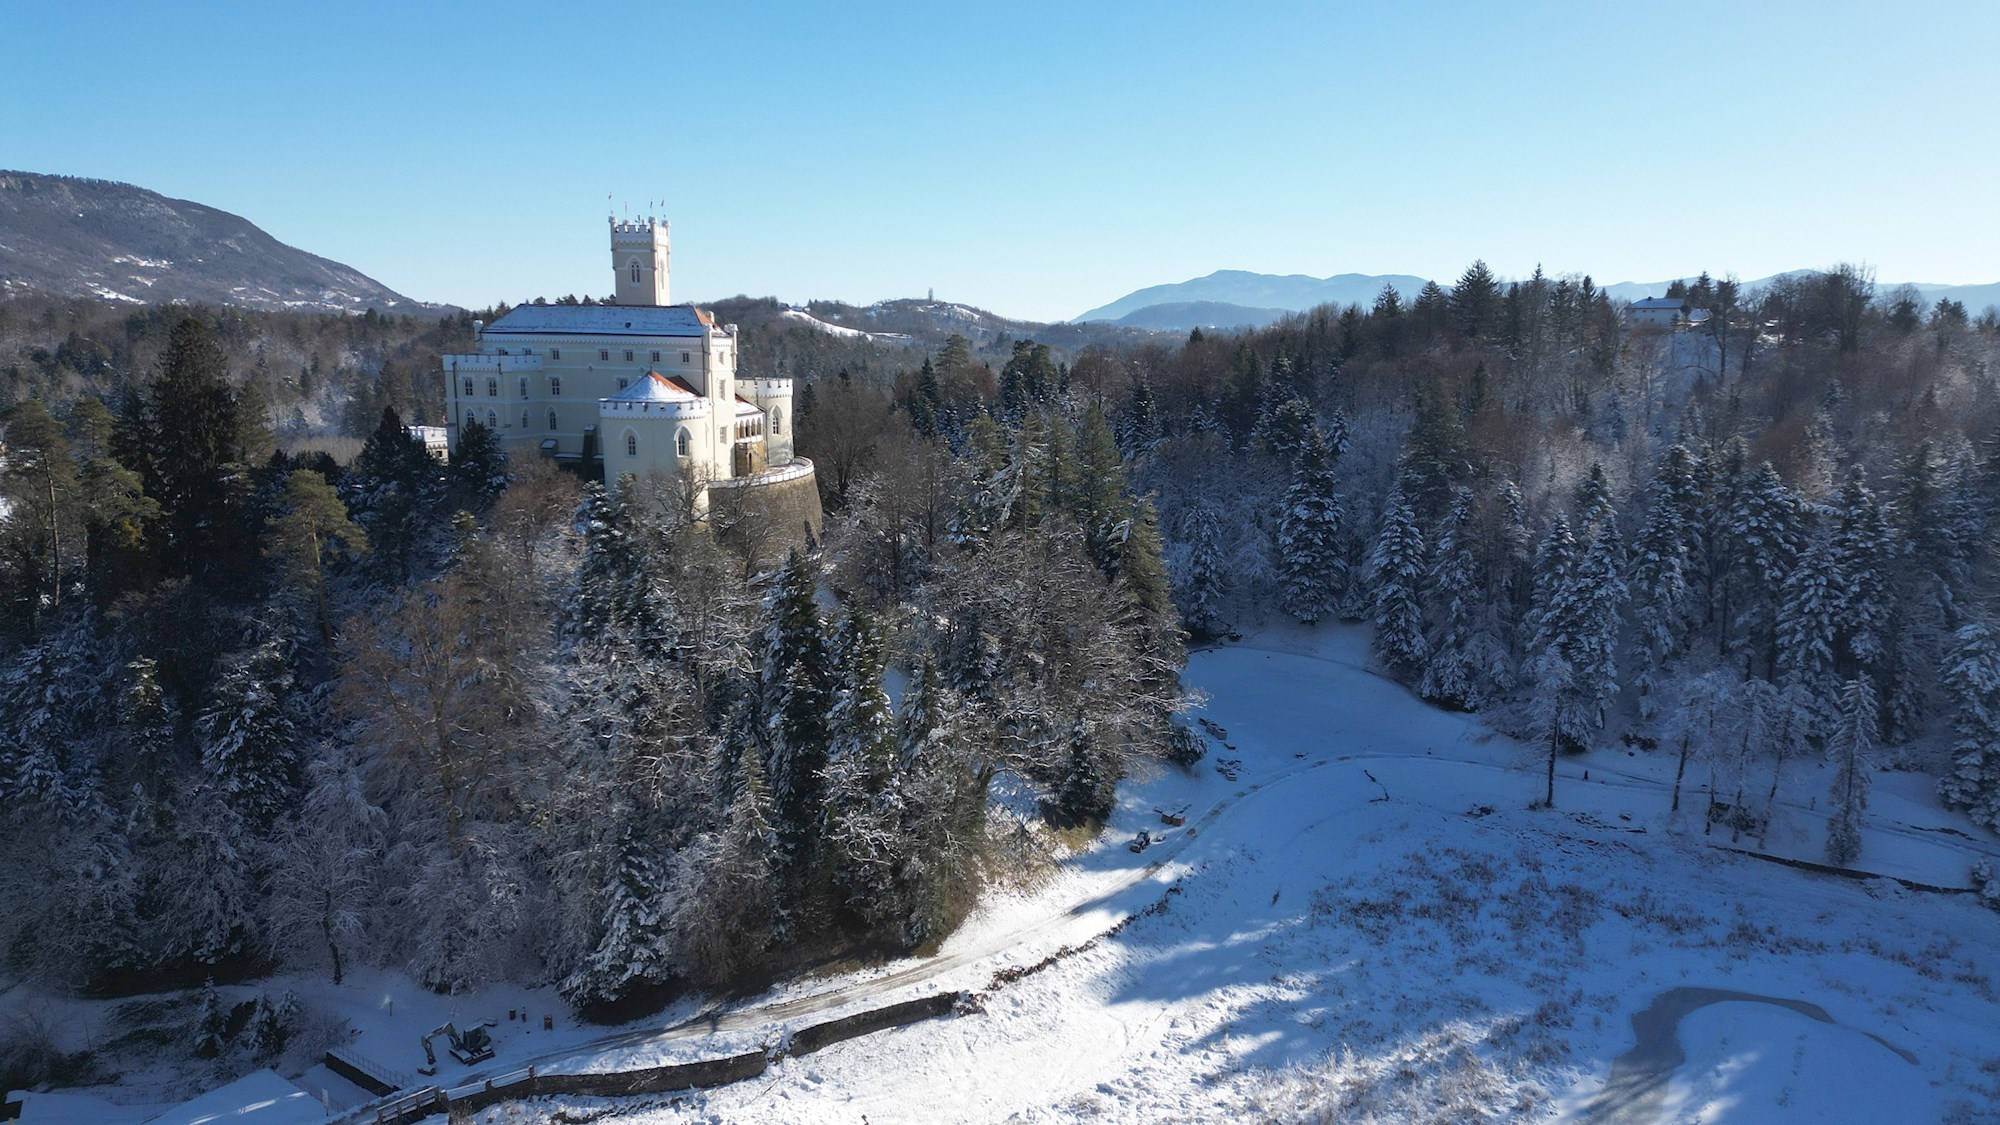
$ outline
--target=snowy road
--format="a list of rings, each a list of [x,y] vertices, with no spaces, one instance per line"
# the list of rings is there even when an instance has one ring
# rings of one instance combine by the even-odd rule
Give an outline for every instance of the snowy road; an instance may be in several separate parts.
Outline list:
[[[1715,1004],[1741,1002],[1776,1006],[1828,1026],[1838,1023],[1821,1007],[1804,1001],[1708,987],[1678,987],[1663,991],[1644,1009],[1632,1015],[1635,1046],[1613,1062],[1605,1087],[1584,1111],[1589,1125],[1655,1125],[1666,1120],[1669,1083],[1688,1058],[1676,1033],[1682,1020],[1697,1010]],[[1862,1033],[1913,1066],[1918,1062],[1915,1055],[1873,1034]]]

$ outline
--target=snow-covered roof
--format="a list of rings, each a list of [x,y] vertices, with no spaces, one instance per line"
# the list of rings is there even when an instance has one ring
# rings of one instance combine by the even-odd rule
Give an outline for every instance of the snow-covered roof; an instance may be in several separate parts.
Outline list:
[[[689,384],[677,377],[667,377],[656,371],[651,371],[630,385],[608,397],[607,401],[635,402],[686,402],[700,397]]]
[[[739,395],[736,399],[735,415],[738,417],[759,416],[764,412],[759,408]]]
[[[1650,297],[1631,302],[1630,307],[1636,309],[1681,309],[1685,304],[1685,300],[1681,298],[1661,297]]]
[[[701,337],[714,322],[712,317],[692,305],[654,306],[553,305],[522,305],[514,308],[483,330],[484,334],[630,336]]]

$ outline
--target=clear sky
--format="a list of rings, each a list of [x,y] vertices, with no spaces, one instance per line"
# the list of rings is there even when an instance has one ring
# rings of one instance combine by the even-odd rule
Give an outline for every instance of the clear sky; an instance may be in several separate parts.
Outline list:
[[[1962,283],[2000,281],[2000,3],[1208,3],[717,3],[241,4],[0,0],[0,167],[122,180],[245,215],[281,239],[351,265],[412,297],[469,305],[610,290],[605,209],[645,213],[649,199],[674,222],[677,299],[749,294],[864,302],[925,292],[1033,319],[1065,318],[1142,286],[1234,268],[1281,273],[1411,273],[1449,280],[1479,256],[1502,275],[1582,270],[1605,282],[1733,271],[1745,278],[1847,260],[1874,265],[1881,280]]]

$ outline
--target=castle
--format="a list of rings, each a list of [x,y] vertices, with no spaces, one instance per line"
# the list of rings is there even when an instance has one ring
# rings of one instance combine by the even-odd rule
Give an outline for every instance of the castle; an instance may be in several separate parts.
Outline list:
[[[669,304],[669,224],[652,218],[610,221],[610,243],[615,280],[613,305],[521,305],[488,324],[473,322],[477,353],[443,356],[448,425],[454,445],[463,426],[475,420],[493,431],[508,455],[538,454],[571,466],[615,489],[624,478],[691,483],[705,509],[710,487],[735,488],[811,477],[811,464],[793,455],[792,380],[742,376],[738,331],[692,305]]]

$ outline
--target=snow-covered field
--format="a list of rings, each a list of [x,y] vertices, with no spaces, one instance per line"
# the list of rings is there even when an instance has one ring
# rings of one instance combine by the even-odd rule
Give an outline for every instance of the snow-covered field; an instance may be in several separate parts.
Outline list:
[[[545,1101],[489,1109],[483,1121],[547,1120],[551,1113],[613,1110],[617,1121],[979,1121],[1434,1120],[1529,1119],[1723,1121],[1979,1121],[2000,1117],[2000,919],[1968,897],[1910,891],[1887,879],[1856,881],[1795,870],[1709,847],[1691,790],[1678,817],[1667,812],[1672,760],[1616,749],[1560,764],[1556,810],[1529,810],[1542,785],[1530,752],[1468,718],[1432,710],[1364,669],[1361,632],[1275,633],[1192,659],[1189,679],[1212,695],[1208,715],[1230,733],[1193,780],[1168,773],[1131,786],[1107,837],[1048,887],[992,904],[946,947],[935,972],[916,962],[788,990],[853,995],[893,983],[988,990],[983,1011],[877,1035],[774,1065],[763,1079],[705,1093],[621,1102]],[[1971,848],[2000,852],[1995,840],[1936,808],[1920,778],[1883,777],[1862,861],[1923,882],[1962,887]],[[1614,1059],[1635,1049],[1631,1016],[1680,985],[1724,989],[1816,1005],[1833,1023],[1768,1004],[1735,1000],[1692,1009],[1677,1025],[1686,1060],[1663,1079],[1600,1101]],[[1771,850],[1817,860],[1823,771],[1794,762],[1793,812],[1772,831]],[[1064,945],[1086,947],[1016,981],[989,990],[996,967],[1033,964]],[[1188,829],[1164,829],[1154,810],[1192,805]],[[1124,845],[1142,826],[1167,838],[1140,855]],[[1240,781],[1218,775],[1214,758],[1241,758]],[[627,1049],[617,1064],[680,1053]]]
[[[1207,716],[1228,732],[1192,776],[1168,769],[1129,784],[1105,837],[1032,889],[993,897],[934,957],[795,982],[753,1000],[699,1013],[690,1005],[611,1032],[576,1025],[547,994],[513,990],[447,1000],[392,977],[364,978],[341,990],[298,982],[307,999],[348,1013],[362,1033],[352,1049],[394,1068],[415,1069],[415,1034],[439,1022],[532,1013],[531,1023],[500,1021],[499,1058],[472,1071],[447,1061],[438,1079],[456,1086],[537,1062],[545,1071],[610,1070],[718,1055],[774,1043],[800,1024],[945,988],[981,993],[984,1010],[875,1035],[775,1064],[762,1079],[701,1093],[610,1102],[558,1098],[493,1107],[478,1119],[496,1123],[608,1114],[619,1122],[1376,1120],[2000,1121],[2000,918],[1968,896],[1912,891],[1888,878],[1854,881],[1732,854],[1726,829],[1703,835],[1704,770],[1691,766],[1681,814],[1669,812],[1672,755],[1611,749],[1560,763],[1555,810],[1530,810],[1544,783],[1537,757],[1471,717],[1435,711],[1367,670],[1363,630],[1275,631],[1191,659],[1188,680],[1211,695]],[[2000,855],[2000,841],[1937,807],[1927,778],[1887,773],[1877,780],[1861,867],[1921,883],[1960,888],[1974,855]],[[1826,775],[1816,762],[1792,762],[1769,852],[1819,860]],[[1780,1001],[1684,1002],[1657,1036],[1635,1046],[1633,1016],[1677,988],[1726,990]],[[1160,840],[1137,854],[1127,846],[1142,828]],[[1186,811],[1184,827],[1163,825],[1159,811]]]

